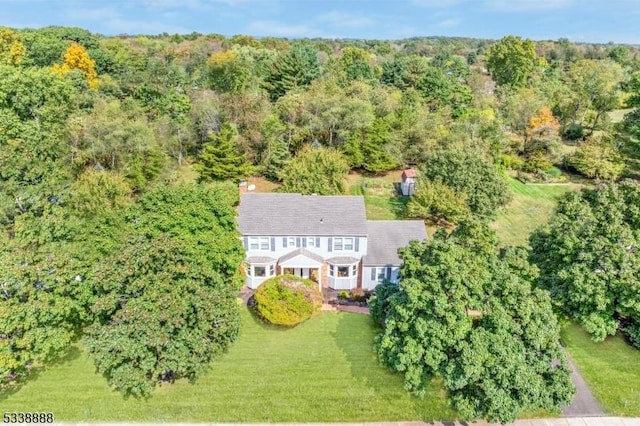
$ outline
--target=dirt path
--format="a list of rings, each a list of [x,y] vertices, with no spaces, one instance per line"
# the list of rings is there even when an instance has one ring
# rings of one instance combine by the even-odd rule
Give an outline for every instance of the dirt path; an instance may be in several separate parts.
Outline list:
[[[603,410],[599,403],[594,397],[585,381],[580,374],[578,369],[570,355],[567,353],[568,364],[571,371],[572,379],[577,391],[576,395],[574,398],[573,402],[562,410],[562,417],[575,417],[598,416],[604,415]]]

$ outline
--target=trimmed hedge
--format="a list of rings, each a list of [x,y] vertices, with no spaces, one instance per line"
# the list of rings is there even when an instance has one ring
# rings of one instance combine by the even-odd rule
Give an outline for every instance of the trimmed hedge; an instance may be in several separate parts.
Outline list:
[[[266,280],[256,291],[254,295],[255,303],[254,307],[258,315],[269,323],[286,326],[294,326],[306,320],[319,311],[322,305],[323,297],[317,287],[318,283],[292,275],[281,275]]]

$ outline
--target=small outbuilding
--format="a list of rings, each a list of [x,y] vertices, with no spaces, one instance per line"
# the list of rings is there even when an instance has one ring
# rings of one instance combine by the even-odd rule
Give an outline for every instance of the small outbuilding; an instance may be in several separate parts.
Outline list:
[[[411,196],[415,193],[417,172],[415,169],[411,168],[403,171],[401,177],[401,183],[400,185],[402,194],[405,196]]]

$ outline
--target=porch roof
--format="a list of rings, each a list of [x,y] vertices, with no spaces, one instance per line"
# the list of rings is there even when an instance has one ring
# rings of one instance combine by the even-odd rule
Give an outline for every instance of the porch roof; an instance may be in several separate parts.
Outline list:
[[[327,259],[327,262],[336,265],[350,265],[359,262],[360,259],[352,257],[343,256],[341,257],[334,257]]]
[[[289,266],[316,267],[320,266],[325,261],[322,257],[303,248],[299,248],[279,258],[280,265],[285,267]]]
[[[252,257],[246,257],[245,262],[253,265],[254,264],[268,264],[276,262],[277,259],[266,256],[250,256]]]

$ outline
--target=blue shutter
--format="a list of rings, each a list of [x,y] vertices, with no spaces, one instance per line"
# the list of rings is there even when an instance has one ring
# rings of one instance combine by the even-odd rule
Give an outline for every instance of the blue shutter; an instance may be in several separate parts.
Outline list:
[[[283,247],[286,248],[287,246],[287,237],[283,237],[282,239],[283,243]]]
[[[328,252],[332,252],[333,239],[332,238],[328,238]]]
[[[296,240],[296,247],[299,247],[297,248],[301,247],[301,242],[300,237],[297,237]]]
[[[359,237],[355,237],[355,243],[354,248],[356,252],[359,252]]]
[[[275,251],[275,237],[271,237],[270,240],[271,251]]]
[[[386,270],[386,279],[389,280],[390,280],[391,276],[391,267],[387,267]]]
[[[320,247],[320,237],[316,237],[315,242],[316,240],[315,247],[318,248]]]
[[[308,238],[304,237],[302,239],[302,246],[306,248],[307,244],[307,239]]]
[[[246,235],[243,239],[244,249],[247,250],[248,248],[248,238]]]
[[[376,268],[374,267],[372,268],[371,269],[371,281],[376,281]]]

